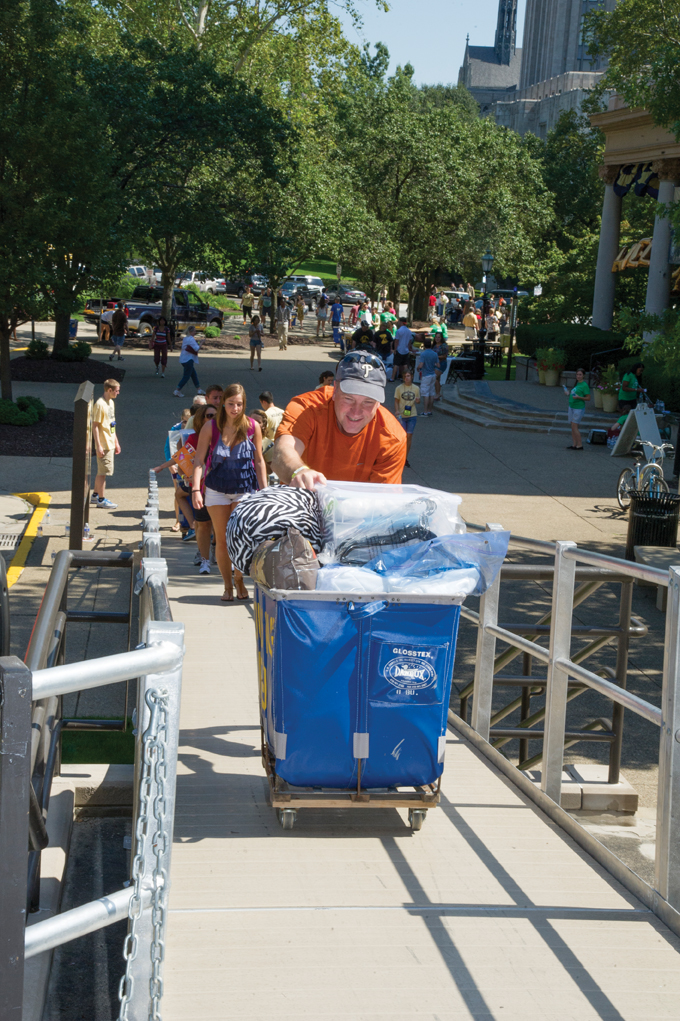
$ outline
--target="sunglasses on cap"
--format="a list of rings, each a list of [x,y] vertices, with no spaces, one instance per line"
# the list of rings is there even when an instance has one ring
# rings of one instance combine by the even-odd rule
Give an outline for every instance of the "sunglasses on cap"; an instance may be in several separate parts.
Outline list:
[[[367,364],[375,368],[384,369],[384,363],[378,356],[363,351],[361,352],[351,352],[346,355],[339,364],[354,362],[361,364]]]

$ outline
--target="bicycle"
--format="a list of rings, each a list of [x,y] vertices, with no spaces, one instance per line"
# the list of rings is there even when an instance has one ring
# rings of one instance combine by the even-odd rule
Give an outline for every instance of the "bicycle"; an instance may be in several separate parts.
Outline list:
[[[649,441],[639,441],[642,446],[648,446],[652,448],[652,459],[644,465],[641,458],[637,460],[633,468],[626,468],[620,474],[617,485],[617,500],[621,510],[627,510],[630,504],[630,491],[647,491],[651,496],[669,492],[669,488],[665,480],[662,466],[666,450],[673,450],[672,444],[666,443],[657,446]]]

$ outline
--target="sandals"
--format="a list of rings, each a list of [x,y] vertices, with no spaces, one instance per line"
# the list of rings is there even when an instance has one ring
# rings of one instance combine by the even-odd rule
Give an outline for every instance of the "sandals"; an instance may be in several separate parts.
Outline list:
[[[237,579],[235,583],[236,584],[237,598],[239,600],[248,600],[250,597],[242,577]]]
[[[220,600],[222,602],[234,602],[233,592],[233,588],[234,587],[230,586],[225,588],[224,592]]]
[[[180,529],[180,524],[177,520],[172,526],[170,530],[173,532],[178,532]]]

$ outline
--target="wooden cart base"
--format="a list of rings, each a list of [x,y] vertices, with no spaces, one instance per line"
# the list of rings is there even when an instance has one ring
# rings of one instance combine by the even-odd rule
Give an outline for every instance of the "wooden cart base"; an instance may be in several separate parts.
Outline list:
[[[308,808],[382,808],[386,807],[408,809],[410,826],[415,831],[420,830],[425,820],[427,810],[440,804],[441,777],[435,785],[418,786],[408,790],[390,789],[371,790],[361,789],[360,776],[356,790],[345,790],[317,788],[292,788],[275,771],[275,760],[266,744],[263,733],[262,738],[262,760],[268,778],[270,803],[277,812],[278,819],[283,829],[292,829],[295,823],[298,810]]]

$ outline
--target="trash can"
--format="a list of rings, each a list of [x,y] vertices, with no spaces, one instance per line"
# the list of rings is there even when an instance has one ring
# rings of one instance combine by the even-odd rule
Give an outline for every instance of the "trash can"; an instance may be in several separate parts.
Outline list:
[[[653,495],[643,491],[631,491],[625,559],[635,561],[634,546],[674,547],[677,543],[678,522],[680,507],[680,494],[659,494]]]
[[[76,338],[77,334],[78,324],[78,320],[74,319],[70,319],[69,326],[69,339],[72,340]]]
[[[255,616],[264,759],[268,771],[295,788],[374,789],[435,784],[443,771],[447,721],[461,598],[432,597],[375,598],[362,602],[318,592],[272,591],[256,586]]]

